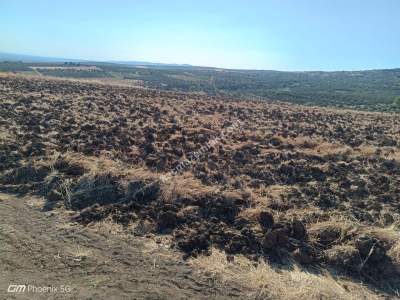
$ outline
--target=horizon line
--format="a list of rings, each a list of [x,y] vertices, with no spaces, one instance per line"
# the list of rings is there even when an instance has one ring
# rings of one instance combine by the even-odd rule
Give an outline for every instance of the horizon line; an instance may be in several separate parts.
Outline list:
[[[176,63],[156,62],[144,60],[131,60],[111,59],[113,60],[105,59],[96,60],[98,59],[72,58],[68,58],[55,56],[51,56],[31,54],[27,54],[4,51],[6,52],[0,51],[0,54],[20,56],[24,56],[41,59],[46,59],[50,60],[52,59],[60,61],[55,61],[41,62],[44,63],[77,62],[90,63],[107,63],[127,65],[134,63],[137,63],[138,66],[145,64],[152,66],[165,66],[188,67],[216,69],[228,70],[237,71],[260,71],[283,72],[291,72],[295,73],[310,72],[357,72],[368,71],[389,70],[393,70],[400,69],[400,67],[382,68],[371,68],[349,69],[342,69],[330,70],[318,69],[296,70],[263,69],[241,68],[220,67],[214,66],[198,65],[186,63]],[[24,63],[42,63],[40,62],[34,62],[25,61],[21,59],[14,59],[13,61],[20,61]],[[2,60],[2,62],[7,61],[11,61],[9,60]]]

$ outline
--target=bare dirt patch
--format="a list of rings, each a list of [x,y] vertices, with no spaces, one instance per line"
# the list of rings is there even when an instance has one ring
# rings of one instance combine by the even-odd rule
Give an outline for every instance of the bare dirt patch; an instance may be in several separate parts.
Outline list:
[[[166,299],[245,298],[251,295],[251,290],[238,290],[233,283],[221,282],[181,261],[180,255],[151,240],[115,232],[111,234],[106,226],[94,230],[69,221],[68,217],[63,213],[43,213],[37,208],[28,207],[27,202],[32,202],[33,198],[17,198],[4,194],[0,194],[0,298],[5,299],[151,299]],[[9,284],[23,284],[37,286],[51,286],[59,288],[58,292],[42,294],[30,292],[15,294],[7,293]],[[68,287],[70,292],[61,292],[60,286]]]

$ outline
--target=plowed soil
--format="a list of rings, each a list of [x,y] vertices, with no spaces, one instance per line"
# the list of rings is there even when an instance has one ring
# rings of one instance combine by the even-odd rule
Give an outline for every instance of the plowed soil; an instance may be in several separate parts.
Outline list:
[[[240,101],[197,94],[161,91],[106,84],[7,75],[0,77],[0,188],[4,193],[43,198],[42,213],[69,212],[64,221],[89,227],[106,222],[119,226],[134,241],[140,236],[152,241],[162,239],[171,250],[181,254],[183,260],[210,255],[213,248],[225,253],[227,261],[234,262],[236,256],[243,256],[257,264],[261,262],[286,267],[296,264],[305,270],[316,269],[369,285],[379,296],[392,297],[399,296],[400,246],[400,119],[397,114],[370,113],[254,101]],[[240,296],[240,292],[233,289],[233,296]],[[176,273],[172,267],[168,272]]]

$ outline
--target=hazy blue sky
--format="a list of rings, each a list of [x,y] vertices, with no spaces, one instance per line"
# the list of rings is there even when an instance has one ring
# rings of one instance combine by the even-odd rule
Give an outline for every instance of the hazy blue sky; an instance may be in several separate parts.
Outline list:
[[[136,60],[157,62],[176,63],[236,68],[277,69],[282,70],[327,70],[389,68],[400,67],[400,0],[227,0],[167,1],[145,0],[131,1],[113,0],[24,1],[16,0],[0,0],[0,52],[8,52],[48,56],[102,60]]]

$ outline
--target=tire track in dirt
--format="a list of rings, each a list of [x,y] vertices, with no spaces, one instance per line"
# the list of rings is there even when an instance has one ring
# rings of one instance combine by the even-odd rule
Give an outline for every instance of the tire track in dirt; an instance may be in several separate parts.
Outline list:
[[[27,204],[28,198],[19,198],[5,194],[0,194],[0,298],[5,299],[146,299],[165,299],[246,298],[243,289],[228,283],[221,284],[214,279],[194,270],[175,253],[160,246],[149,246],[149,240],[132,236],[105,234],[80,225],[68,222],[67,215],[58,213],[42,213],[39,208]],[[7,289],[10,284],[20,284],[58,287],[59,292],[42,294],[29,292],[21,293],[7,293]],[[61,293],[59,288],[64,285],[73,289],[68,293]]]

